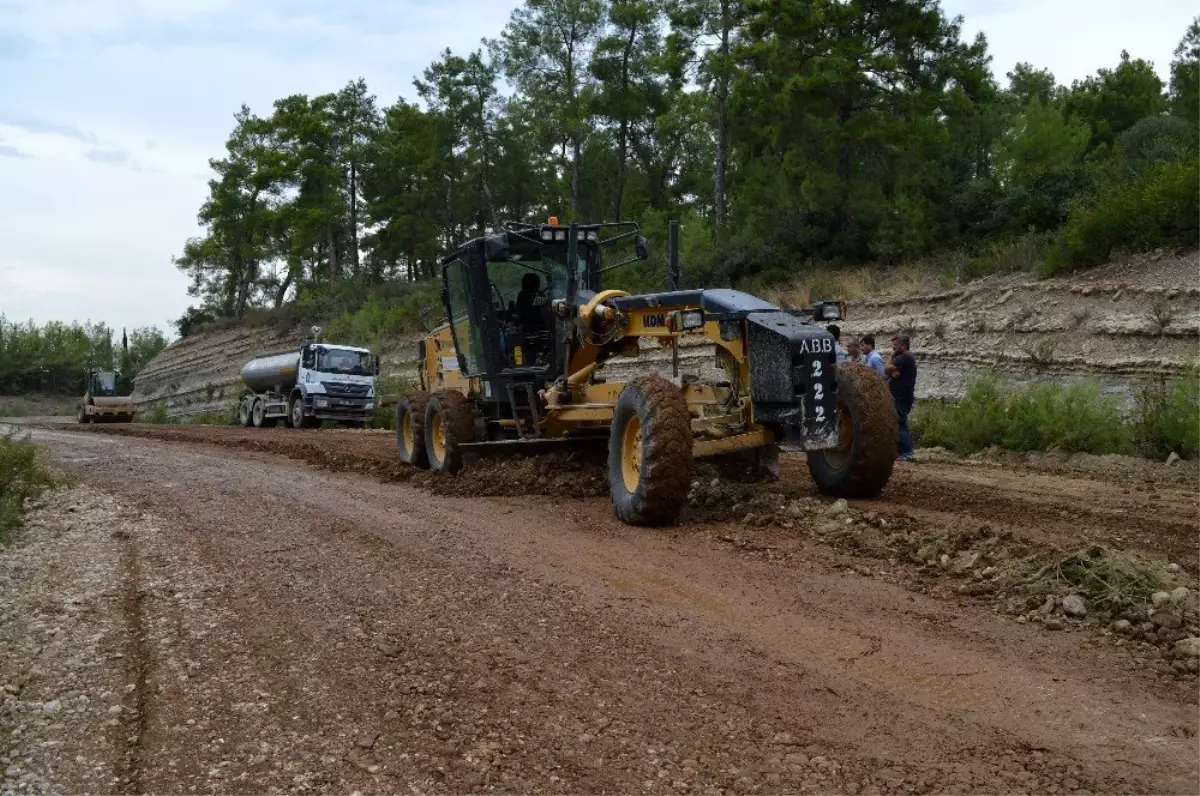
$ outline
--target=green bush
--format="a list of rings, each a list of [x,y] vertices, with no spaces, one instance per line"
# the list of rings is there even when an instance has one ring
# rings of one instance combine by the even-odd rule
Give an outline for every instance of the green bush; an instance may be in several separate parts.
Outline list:
[[[225,410],[212,410],[199,413],[191,418],[189,422],[196,425],[237,425],[238,403],[233,401]]]
[[[1006,429],[1005,404],[1003,385],[994,375],[986,374],[972,380],[962,400],[957,405],[926,401],[918,403],[911,422],[914,438],[923,446],[940,446],[959,453],[968,453],[1001,444]]]
[[[391,430],[395,428],[395,406],[377,406],[369,423],[369,428],[384,429]]]
[[[12,433],[0,436],[0,544],[7,544],[13,531],[21,525],[28,501],[36,498],[53,485],[52,477],[42,464],[38,450],[30,441],[17,439]]]
[[[1143,385],[1136,394],[1133,430],[1133,438],[1138,451],[1144,456],[1161,459],[1173,452],[1188,459],[1200,455],[1200,367],[1193,366],[1182,378],[1170,384],[1165,379]]]
[[[150,424],[170,424],[174,422],[168,413],[167,407],[164,403],[160,402],[154,405],[148,412],[143,413],[139,413],[136,419],[140,422]]]
[[[1006,428],[1001,444],[1011,450],[1032,451],[1059,448],[1068,452],[1109,453],[1128,452],[1130,443],[1130,430],[1121,418],[1121,406],[1118,399],[1103,395],[1098,383],[1091,381],[1078,381],[1065,385],[1055,382],[1039,383],[1024,389],[1011,392],[1006,402]]]
[[[1188,375],[1174,384],[1169,390],[1164,411],[1161,418],[1161,436],[1176,454],[1190,458],[1200,455],[1200,372],[1193,368]]]
[[[959,404],[919,403],[912,419],[914,438],[921,446],[941,446],[963,455],[995,445],[1022,451],[1045,450],[1052,448],[1097,454],[1131,452],[1132,427],[1121,417],[1121,405],[1117,399],[1103,395],[1097,382],[1083,381],[1064,384],[1046,382],[1015,389],[990,373],[975,377]]]
[[[1185,161],[1157,163],[1146,168],[1136,178],[1113,180],[1091,204],[1074,209],[1049,250],[1041,270],[1043,276],[1105,263],[1114,252],[1145,251],[1160,247],[1195,246],[1200,238],[1200,192],[1198,188],[1199,159],[1193,157]]]

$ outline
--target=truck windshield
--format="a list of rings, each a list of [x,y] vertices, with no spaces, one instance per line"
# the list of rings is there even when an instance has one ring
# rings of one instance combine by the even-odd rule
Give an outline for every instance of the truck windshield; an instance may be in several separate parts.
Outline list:
[[[355,375],[374,375],[374,361],[371,353],[341,349],[323,348],[318,348],[316,354],[315,370],[322,372]]]

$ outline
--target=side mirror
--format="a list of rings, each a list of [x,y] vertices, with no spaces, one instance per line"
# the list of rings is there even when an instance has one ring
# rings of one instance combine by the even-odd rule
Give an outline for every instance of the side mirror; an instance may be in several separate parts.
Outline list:
[[[374,362],[374,376],[378,377],[380,373],[380,363],[377,358]]]
[[[646,239],[642,236],[639,235],[636,239],[635,244],[635,250],[637,259],[642,260],[648,259],[649,255],[648,247]]]

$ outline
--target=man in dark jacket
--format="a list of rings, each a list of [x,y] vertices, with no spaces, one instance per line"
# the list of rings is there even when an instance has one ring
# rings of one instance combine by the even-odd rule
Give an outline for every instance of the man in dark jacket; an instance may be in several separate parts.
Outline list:
[[[915,403],[915,386],[917,375],[917,366],[914,358],[910,352],[910,338],[904,334],[893,338],[893,359],[886,369],[889,379],[889,384],[899,419],[899,460],[908,461],[913,458],[913,448],[908,419]]]

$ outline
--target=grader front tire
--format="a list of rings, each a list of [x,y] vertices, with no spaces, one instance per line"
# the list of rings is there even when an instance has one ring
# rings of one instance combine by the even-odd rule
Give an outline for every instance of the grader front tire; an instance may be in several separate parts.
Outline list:
[[[675,523],[686,504],[693,471],[691,418],[680,388],[660,376],[646,376],[631,381],[622,390],[615,405],[609,443],[608,470],[611,498],[616,516],[625,523],[635,525],[667,525]]]
[[[416,392],[401,398],[397,405],[395,429],[398,454],[401,461],[422,469],[428,469],[430,465],[426,449],[424,425],[426,408],[430,396],[423,392]]]
[[[425,410],[424,433],[426,453],[430,468],[453,475],[461,469],[463,464],[462,453],[458,445],[474,441],[474,422],[469,402],[463,394],[452,390],[441,390],[430,397]]]
[[[855,363],[842,363],[837,369],[838,391],[839,443],[838,448],[808,452],[807,459],[810,473],[819,490],[826,495],[851,498],[869,498],[879,494],[891,478],[897,452],[898,436],[898,417],[888,384],[869,368]]]

